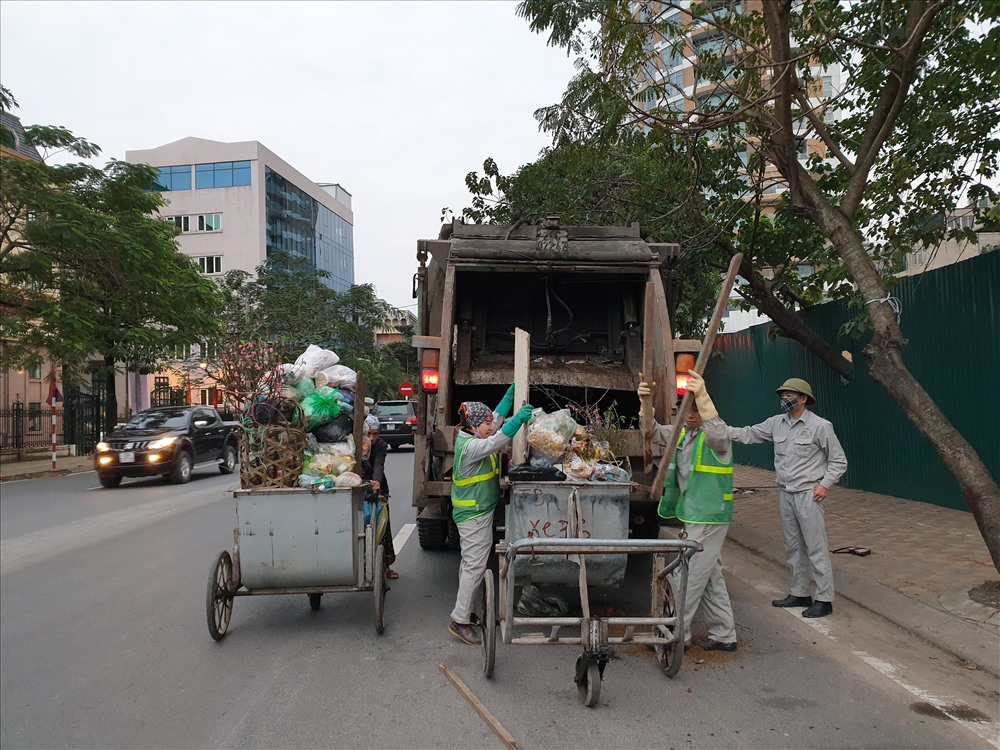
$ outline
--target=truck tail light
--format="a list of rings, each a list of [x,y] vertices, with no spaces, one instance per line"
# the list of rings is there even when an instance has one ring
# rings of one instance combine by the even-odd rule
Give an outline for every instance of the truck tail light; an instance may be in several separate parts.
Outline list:
[[[425,369],[421,371],[421,386],[424,391],[429,392],[435,392],[438,390],[439,376],[439,371],[436,369]]]
[[[409,425],[415,425],[417,424],[417,420],[416,416],[411,416],[406,418],[405,422]]]
[[[693,369],[695,365],[695,360],[692,354],[678,354],[675,361],[676,383],[676,390],[678,395],[683,397],[686,394],[689,377],[688,372]]]
[[[440,351],[437,349],[423,349],[421,352],[421,363],[420,384],[423,391],[428,392],[437,392],[439,383],[439,371]]]

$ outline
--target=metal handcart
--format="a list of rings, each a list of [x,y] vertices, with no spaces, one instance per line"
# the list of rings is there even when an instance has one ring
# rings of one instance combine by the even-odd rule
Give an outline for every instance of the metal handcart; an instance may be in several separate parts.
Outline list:
[[[630,485],[586,482],[512,482],[511,500],[507,510],[503,541],[496,546],[499,557],[499,602],[496,597],[492,572],[485,573],[481,621],[483,625],[483,668],[486,678],[493,676],[498,628],[504,644],[583,646],[576,664],[575,679],[580,701],[591,708],[599,703],[601,684],[612,646],[638,644],[652,646],[665,673],[672,678],[681,667],[684,645],[684,598],[690,557],[701,548],[697,542],[675,539],[627,539],[627,521]],[[653,555],[649,616],[599,617],[590,610],[588,585],[607,586],[622,582],[628,554]],[[582,615],[578,616],[515,616],[514,587],[529,577],[536,582],[579,584]],[[610,635],[609,626],[623,631],[621,635]],[[563,628],[579,632],[561,634]],[[523,632],[523,628],[535,628],[534,632]]]
[[[319,610],[322,594],[348,592],[373,592],[376,633],[383,634],[386,590],[384,548],[375,542],[378,505],[367,523],[365,517],[364,499],[367,485],[316,492],[300,488],[267,488],[235,490],[237,518],[232,556],[228,550],[220,552],[211,568],[206,600],[208,629],[213,639],[222,640],[228,629],[235,597],[261,595],[306,594],[312,609]]]

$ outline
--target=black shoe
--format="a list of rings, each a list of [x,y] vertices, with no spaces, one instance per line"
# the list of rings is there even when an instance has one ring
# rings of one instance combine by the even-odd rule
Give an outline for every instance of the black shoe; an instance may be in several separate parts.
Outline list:
[[[802,613],[802,616],[808,618],[820,618],[832,614],[833,608],[831,602],[821,601],[817,600]]]
[[[737,651],[737,642],[720,642],[712,640],[704,640],[702,641],[696,641],[695,645],[705,651],[716,651],[733,652]]]
[[[792,607],[810,607],[813,603],[812,598],[808,596],[799,596],[789,595],[784,598],[777,600],[772,600],[772,606],[785,608]]]
[[[449,632],[464,643],[471,645],[478,645],[482,642],[480,633],[478,628],[470,624],[459,624],[452,620],[449,625]]]

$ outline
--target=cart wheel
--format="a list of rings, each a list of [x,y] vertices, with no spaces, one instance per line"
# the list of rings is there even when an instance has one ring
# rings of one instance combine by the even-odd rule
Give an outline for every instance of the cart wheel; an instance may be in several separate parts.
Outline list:
[[[229,552],[225,550],[219,554],[210,571],[206,600],[208,628],[212,638],[217,641],[222,639],[226,634],[231,617],[234,598],[231,594],[232,590],[233,568],[232,560]]]
[[[492,572],[488,570],[484,574],[483,613],[480,619],[482,628],[483,671],[486,678],[490,678],[494,671],[496,647],[497,614],[494,582]]]
[[[664,557],[657,554],[654,558],[653,575],[653,584],[654,590],[653,597],[654,617],[678,617],[678,622],[673,631],[676,641],[670,645],[658,644],[654,647],[658,661],[668,677],[674,677],[680,669],[683,659],[685,637],[682,613],[677,614],[671,576],[669,574],[659,581],[655,578],[664,566]]]
[[[584,656],[578,657],[577,670],[578,676],[576,680],[577,684],[578,696],[581,702],[588,707],[594,707],[599,703],[601,690],[602,675],[598,662]],[[581,661],[586,662],[581,665]]]
[[[384,560],[385,550],[380,543],[375,550],[373,577],[373,587],[375,599],[375,624],[376,632],[380,635],[384,633],[385,626],[384,621],[384,606],[386,589],[385,580],[385,564]]]
[[[322,594],[318,593],[309,593],[308,596],[310,606],[313,611],[316,611],[320,609]]]

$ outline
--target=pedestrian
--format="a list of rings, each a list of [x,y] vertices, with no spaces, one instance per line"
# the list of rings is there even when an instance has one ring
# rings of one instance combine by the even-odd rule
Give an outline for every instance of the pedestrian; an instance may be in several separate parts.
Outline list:
[[[824,502],[830,489],[848,469],[846,456],[830,422],[816,415],[806,407],[816,403],[809,383],[799,378],[789,378],[776,390],[783,413],[751,426],[729,428],[729,436],[735,442],[743,444],[773,443],[776,483],[780,490],[780,514],[782,522],[786,560],[792,578],[789,596],[771,601],[774,607],[806,607],[802,614],[808,618],[825,617],[833,612],[834,586],[832,566],[824,519]],[[815,581],[815,598],[810,594]]]
[[[512,385],[494,412],[482,402],[463,402],[459,409],[461,428],[455,439],[451,498],[453,519],[457,525],[461,546],[461,557],[458,589],[455,605],[450,615],[449,632],[464,643],[474,645],[481,643],[480,631],[471,623],[473,598],[484,576],[493,542],[493,514],[500,495],[498,453],[510,443],[517,432],[532,417],[532,407],[526,403],[495,432],[496,427],[512,409],[514,396]]]
[[[733,462],[731,442],[725,422],[720,418],[701,377],[692,370],[686,386],[696,399],[676,440],[677,446],[668,468],[658,507],[660,518],[682,520],[684,537],[703,546],[690,560],[685,597],[683,632],[686,641],[690,638],[692,623],[699,609],[708,628],[709,639],[694,642],[703,650],[733,652],[737,651],[737,639],[731,603],[723,573],[721,552],[733,515]],[[652,440],[666,446],[672,438],[673,426],[656,423]],[[646,382],[640,382],[637,391],[640,397],[652,394]]]
[[[365,419],[364,424],[370,446],[365,454],[364,449],[361,475],[364,480],[370,482],[370,487],[373,494],[372,500],[377,504],[383,505],[379,512],[385,514],[386,522],[380,538],[375,540],[383,545],[386,566],[385,577],[389,579],[398,579],[399,575],[390,566],[395,560],[395,554],[389,512],[389,485],[385,472],[385,461],[389,446],[387,442],[379,436],[379,419],[370,413]],[[376,530],[381,525],[376,524]]]

